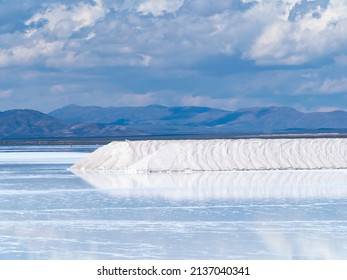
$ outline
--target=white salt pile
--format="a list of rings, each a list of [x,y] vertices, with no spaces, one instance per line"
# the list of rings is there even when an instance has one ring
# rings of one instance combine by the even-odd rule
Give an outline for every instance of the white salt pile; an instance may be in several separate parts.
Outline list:
[[[239,170],[261,170],[284,169],[332,169],[347,168],[347,139],[339,138],[316,138],[312,139],[238,139],[234,140],[226,139],[204,140],[157,140],[135,141],[116,141],[100,148],[81,161],[71,167],[71,169],[88,170],[121,170],[138,172],[149,171],[216,171]]]

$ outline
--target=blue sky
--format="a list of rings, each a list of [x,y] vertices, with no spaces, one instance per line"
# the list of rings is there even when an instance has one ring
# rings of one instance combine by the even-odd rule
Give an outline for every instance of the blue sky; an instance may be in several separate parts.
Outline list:
[[[267,106],[290,106],[303,111],[328,111],[347,108],[347,0],[264,0],[111,0],[78,1],[70,0],[0,0],[0,111],[16,108],[30,108],[47,112],[69,104],[111,106],[140,106],[152,104],[160,104],[170,106],[207,106],[233,110],[242,107]]]

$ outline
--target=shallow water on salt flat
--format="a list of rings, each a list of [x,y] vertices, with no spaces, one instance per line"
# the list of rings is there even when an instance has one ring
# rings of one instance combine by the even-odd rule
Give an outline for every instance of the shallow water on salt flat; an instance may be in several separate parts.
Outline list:
[[[66,169],[97,146],[0,146],[0,259],[347,259],[347,174],[344,170],[248,172],[173,174],[123,174],[100,172],[74,174]]]

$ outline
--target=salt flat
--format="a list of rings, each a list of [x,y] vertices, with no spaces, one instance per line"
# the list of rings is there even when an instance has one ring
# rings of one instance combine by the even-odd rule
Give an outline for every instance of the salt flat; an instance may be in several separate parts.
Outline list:
[[[78,176],[66,169],[95,149],[77,147],[2,147],[0,153],[3,159],[0,171],[0,259],[204,259],[347,259],[347,173],[343,170],[282,170],[258,171],[148,172],[130,174],[123,171],[74,171]],[[39,162],[29,161],[25,158],[6,163],[6,159],[12,159],[21,152],[30,153],[30,159],[38,153],[48,153],[41,156]],[[74,153],[80,153],[80,158],[76,158]]]

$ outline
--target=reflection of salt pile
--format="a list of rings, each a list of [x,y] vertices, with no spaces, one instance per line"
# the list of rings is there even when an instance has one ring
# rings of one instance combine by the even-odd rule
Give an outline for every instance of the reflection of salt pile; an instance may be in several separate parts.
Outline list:
[[[188,199],[257,199],[296,198],[317,198],[321,197],[328,198],[347,198],[347,172],[341,170],[307,171],[309,170],[281,171],[276,171],[238,171],[216,172],[197,172],[187,173],[181,172],[165,173],[157,172],[153,173],[131,174],[122,172],[100,171],[74,171],[74,173],[93,186],[107,191],[110,195],[132,197],[158,197],[175,200]]]
[[[295,169],[326,169],[347,168],[347,139],[318,138],[320,139],[256,139],[218,140],[159,140],[137,141],[125,141],[113,142],[97,150],[84,160],[74,165],[71,169],[92,170],[116,170],[139,171],[182,171],[186,170],[207,171],[248,170]]]

